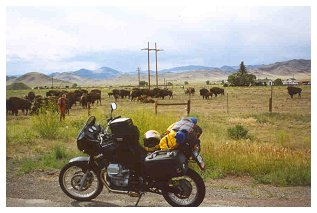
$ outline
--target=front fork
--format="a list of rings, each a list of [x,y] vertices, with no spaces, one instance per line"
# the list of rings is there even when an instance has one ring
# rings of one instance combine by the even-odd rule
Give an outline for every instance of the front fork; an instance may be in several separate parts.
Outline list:
[[[70,162],[78,161],[87,162],[87,166],[83,172],[85,172],[83,176],[81,178],[79,184],[79,191],[82,191],[85,186],[87,182],[90,177],[90,171],[94,169],[99,170],[102,165],[95,160],[99,157],[89,156],[82,156],[74,158],[69,161]]]

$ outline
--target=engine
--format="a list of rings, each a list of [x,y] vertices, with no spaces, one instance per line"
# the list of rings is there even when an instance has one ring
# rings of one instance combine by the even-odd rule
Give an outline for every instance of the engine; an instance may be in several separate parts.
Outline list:
[[[124,187],[128,186],[129,178],[129,170],[124,168],[122,165],[118,164],[109,164],[109,166],[107,168],[107,173],[110,179],[111,179],[111,183],[118,187]]]

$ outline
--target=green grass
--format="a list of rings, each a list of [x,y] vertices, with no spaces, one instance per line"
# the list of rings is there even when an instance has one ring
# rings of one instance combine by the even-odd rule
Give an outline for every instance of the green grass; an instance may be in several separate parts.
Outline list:
[[[247,138],[248,130],[246,129],[241,125],[234,125],[236,126],[227,129],[228,134],[231,139],[238,140]]]
[[[22,174],[31,172],[36,170],[55,169],[59,169],[63,167],[71,158],[79,155],[79,153],[75,151],[68,151],[64,145],[62,144],[57,144],[52,148],[51,152],[46,153],[42,155],[31,158],[20,160],[16,162],[21,165],[20,166],[18,170],[18,174]]]
[[[294,185],[311,185],[311,136],[310,91],[305,87],[301,99],[297,98],[292,100],[284,93],[285,88],[276,88],[273,93],[281,99],[273,99],[273,113],[267,113],[266,98],[262,96],[270,91],[264,88],[228,88],[230,104],[229,109],[229,114],[226,113],[226,96],[220,96],[207,101],[196,95],[192,97],[192,115],[198,117],[198,123],[204,131],[201,137],[202,152],[207,168],[203,178],[221,178],[227,175],[249,175],[257,182],[281,186]],[[6,135],[8,172],[12,166],[17,167],[21,174],[39,169],[48,169],[52,168],[59,169],[70,159],[75,156],[82,155],[77,149],[76,142],[76,136],[88,117],[86,111],[77,106],[72,109],[70,116],[66,116],[66,121],[59,122],[59,115],[53,113],[41,114],[37,116],[7,116]],[[158,115],[154,115],[154,104],[143,104],[126,100],[118,100],[118,109],[113,112],[114,116],[130,117],[140,130],[140,143],[145,132],[151,129],[164,132],[169,125],[187,114],[183,106],[159,107]],[[91,114],[95,115],[98,123],[104,125],[109,117],[111,99],[104,92],[102,106],[94,106],[91,110]],[[187,99],[179,88],[175,93],[174,100],[164,100],[164,102],[180,102]],[[227,131],[232,127],[239,137],[230,137]],[[248,130],[246,135],[236,127],[241,126],[243,130]],[[23,94],[16,91],[9,91],[10,94]],[[194,163],[193,168],[198,169]],[[249,99],[251,94],[253,99]]]

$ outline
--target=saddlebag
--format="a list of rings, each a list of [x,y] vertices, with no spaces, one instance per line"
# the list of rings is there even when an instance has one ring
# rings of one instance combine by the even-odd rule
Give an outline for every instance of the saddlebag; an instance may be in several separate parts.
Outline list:
[[[188,167],[188,163],[186,158],[184,154],[181,152],[177,150],[159,150],[148,155],[145,159],[145,163],[144,172],[145,174],[153,179],[168,180],[173,177],[183,176],[187,171]]]

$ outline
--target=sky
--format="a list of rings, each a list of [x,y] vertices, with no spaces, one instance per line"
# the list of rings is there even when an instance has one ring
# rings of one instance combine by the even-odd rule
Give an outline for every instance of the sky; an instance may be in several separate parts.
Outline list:
[[[11,6],[6,7],[6,75],[18,75],[35,71],[47,74],[55,72],[74,71],[82,68],[95,69],[106,66],[124,72],[135,72],[138,66],[143,70],[147,70],[147,51],[141,51],[150,41],[150,48],[154,48],[155,42],[158,48],[165,50],[158,52],[158,70],[179,66],[196,65],[218,67],[225,65],[238,66],[242,60],[247,65],[265,64],[294,59],[311,59],[311,8],[302,6],[213,6],[198,4],[185,5],[181,6],[175,5],[168,6],[164,5],[146,6],[139,5],[131,6],[104,6],[92,7],[82,6],[78,7],[72,6],[37,6],[33,7]],[[155,52],[152,50],[150,60],[151,69],[155,69]]]

